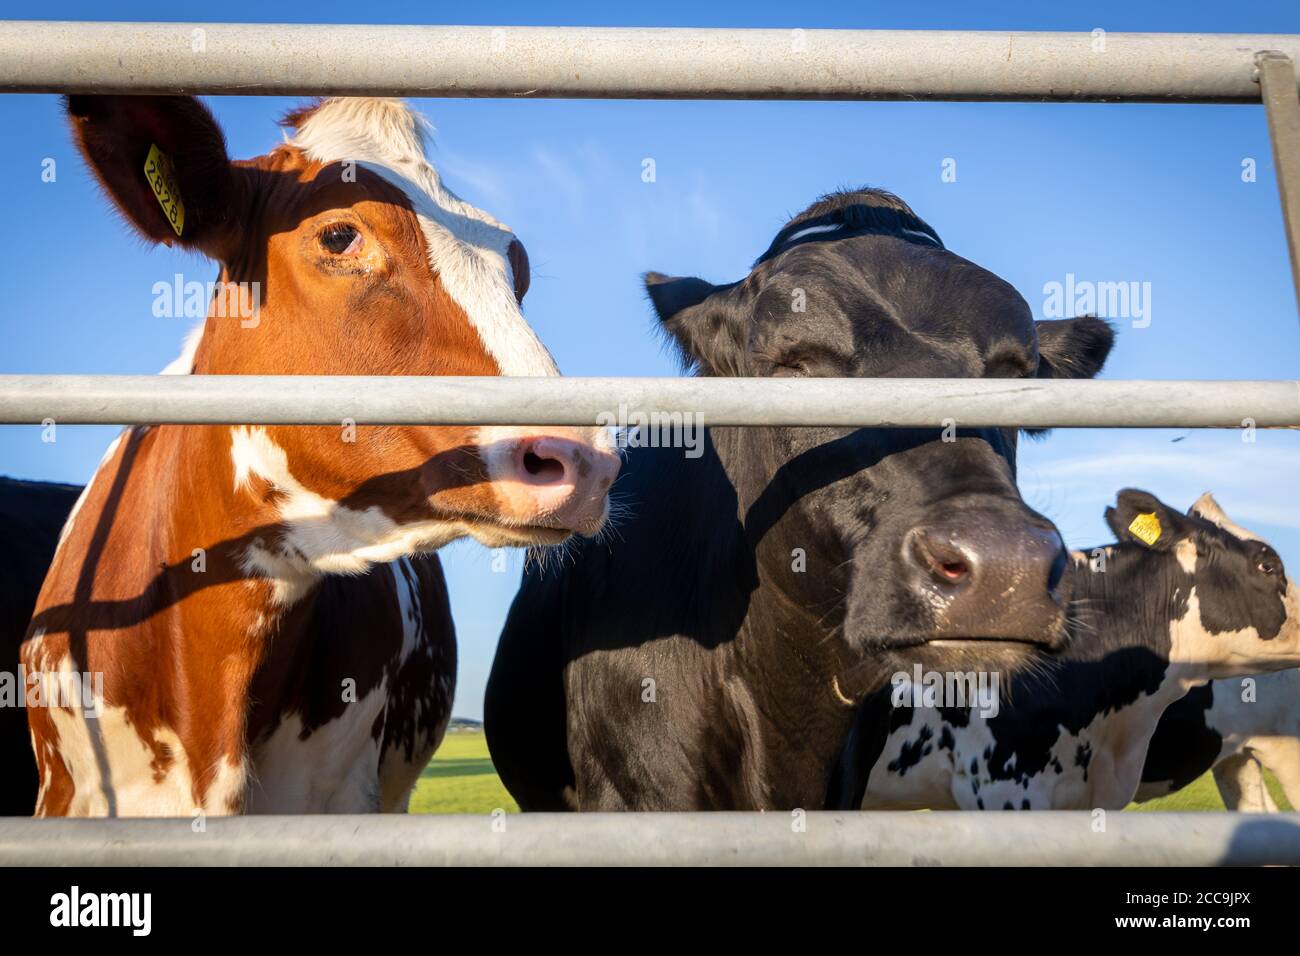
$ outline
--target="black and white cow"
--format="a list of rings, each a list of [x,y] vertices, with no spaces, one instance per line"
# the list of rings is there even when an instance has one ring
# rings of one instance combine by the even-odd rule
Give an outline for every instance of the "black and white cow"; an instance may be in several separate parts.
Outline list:
[[[934,667],[1013,665],[1064,642],[1066,552],[1052,523],[1026,506],[1015,487],[1015,429],[965,429],[946,436],[934,429],[750,427],[709,428],[698,457],[675,447],[632,449],[616,491],[630,514],[606,540],[577,545],[559,567],[530,566],[507,621],[487,691],[486,724],[491,753],[503,780],[524,809],[725,809],[822,807],[838,751],[861,699],[906,661]],[[1091,318],[1035,323],[1024,299],[1006,281],[945,249],[935,232],[896,197],[874,189],[828,195],[785,225],[745,279],[725,285],[649,273],[645,282],[662,327],[699,375],[733,377],[1090,377],[1100,369],[1113,343],[1109,326]]]
[[[1273,772],[1292,808],[1300,808],[1300,670],[1292,669],[1245,678],[1213,681],[1190,692],[1165,710],[1152,739],[1135,800],[1143,802],[1181,789],[1210,769],[1227,809],[1244,812],[1278,812],[1278,807],[1264,783],[1263,768]]]
[[[1076,553],[1070,569],[1072,618],[1078,634],[1066,650],[1035,673],[1015,674],[994,703],[970,704],[970,682],[924,677],[934,696],[918,693],[916,675],[898,675],[896,685],[874,696],[849,736],[841,785],[841,804],[871,809],[1121,809],[1132,800],[1140,781],[1149,743],[1164,709],[1204,681],[1300,665],[1300,595],[1271,546],[1230,522],[1209,493],[1199,498],[1185,517],[1145,492],[1124,490],[1105,516],[1119,543],[1086,554]]]

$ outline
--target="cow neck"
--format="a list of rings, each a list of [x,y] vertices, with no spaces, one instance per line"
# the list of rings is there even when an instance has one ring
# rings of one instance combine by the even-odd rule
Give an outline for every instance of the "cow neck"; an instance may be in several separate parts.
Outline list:
[[[821,806],[840,747],[851,726],[856,706],[838,682],[850,665],[836,621],[817,615],[810,607],[833,607],[842,597],[828,577],[813,571],[793,572],[789,521],[756,527],[754,503],[764,494],[769,482],[753,479],[747,465],[754,460],[744,443],[757,437],[737,428],[712,428],[713,445],[736,490],[746,540],[742,549],[751,565],[754,581],[745,620],[731,651],[757,703],[762,728],[747,741],[747,746],[763,750],[762,765],[773,769],[769,787],[782,788],[804,781],[811,783],[808,792],[776,796],[773,805]],[[811,529],[804,523],[797,534],[810,562],[817,560]],[[787,516],[798,525],[798,513]]]
[[[236,487],[230,448],[231,432],[224,428],[181,428],[183,481],[206,501],[202,524],[195,528],[176,507],[166,516],[181,559],[198,547],[208,547],[208,575],[216,568],[221,604],[217,614],[200,624],[206,640],[225,646],[227,654],[243,656],[254,666],[248,675],[248,684],[256,678],[260,711],[273,711],[287,689],[292,675],[264,666],[272,656],[278,660],[296,659],[307,631],[323,573],[300,560],[284,562],[285,574],[270,577],[265,570],[250,571],[247,564],[250,548],[280,553],[284,528],[276,502],[278,490],[257,476]],[[248,739],[255,739],[258,727],[247,727]],[[246,713],[249,705],[246,693],[241,699]],[[269,677],[266,670],[275,670],[279,677]],[[208,463],[197,469],[189,462]]]
[[[1172,645],[1170,626],[1185,608],[1186,588],[1178,589],[1167,579],[1168,559],[1130,546],[1117,545],[1106,548],[1106,571],[1093,574],[1084,564],[1078,571],[1084,584],[1084,597],[1091,605],[1108,609],[1105,618],[1096,622],[1097,632],[1079,634],[1078,641],[1095,639],[1106,659],[1101,690],[1115,687],[1121,680],[1135,684],[1145,680],[1151,692],[1138,694],[1135,700],[1109,713],[1099,729],[1100,743],[1120,763],[1139,774],[1150,740],[1161,714],[1194,686],[1206,680],[1203,670],[1170,660]],[[1098,713],[1106,701],[1096,701]],[[1134,579],[1141,581],[1141,587],[1133,588]],[[1148,652],[1135,658],[1133,652]]]
[[[761,745],[771,754],[780,754],[782,776],[791,781],[817,781],[817,791],[799,795],[802,806],[809,800],[822,800],[841,747],[853,722],[856,706],[838,682],[845,669],[835,635],[824,633],[814,617],[775,586],[759,586],[750,607],[751,621],[762,622],[754,627],[748,621],[736,648],[752,692],[761,699],[762,718],[767,727]]]
[[[1190,686],[1178,677],[1176,666],[1164,674],[1155,693],[1139,695],[1135,701],[1113,712],[1104,715],[1092,746],[1093,753],[1104,752],[1110,754],[1115,767],[1116,780],[1127,789],[1131,782],[1132,790],[1115,798],[1126,803],[1131,800],[1139,782],[1150,742],[1161,716],[1168,707],[1185,696]],[[1101,786],[1106,782],[1098,779],[1093,786]]]
[[[139,595],[134,610],[115,633],[87,636],[90,667],[107,669],[106,699],[139,716],[132,724],[147,734],[155,726],[176,732],[192,767],[214,767],[224,757],[231,767],[242,768],[249,735],[250,685],[273,645],[277,656],[292,655],[301,640],[318,576],[285,581],[252,575],[244,566],[249,545],[273,546],[281,530],[271,487],[260,481],[236,489],[229,428],[217,426],[134,428],[123,439],[116,464],[96,477],[106,482],[94,521],[113,525],[96,563],[100,568],[137,577],[114,588],[118,594]],[[106,657],[118,664],[121,642],[137,644],[121,679],[116,680]],[[151,680],[139,671],[161,661],[170,662],[166,680]],[[202,806],[208,780],[194,779],[195,801]],[[114,495],[120,488],[120,506],[114,507]],[[206,807],[217,812],[238,807]],[[272,689],[259,684],[260,696]]]
[[[1150,744],[1162,715],[1169,706],[1185,696],[1190,685],[1174,676],[1176,668],[1170,668],[1154,694],[1141,695],[1132,703],[1115,712],[1104,714],[1090,746],[1093,754],[1107,754],[1110,767],[1109,774],[1102,774],[1096,766],[1089,775],[1090,804],[1094,806],[1122,806],[1132,801],[1139,787]]]

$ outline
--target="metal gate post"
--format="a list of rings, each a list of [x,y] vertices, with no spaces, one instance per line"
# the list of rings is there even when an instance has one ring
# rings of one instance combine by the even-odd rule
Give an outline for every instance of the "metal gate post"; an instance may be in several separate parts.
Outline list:
[[[1276,51],[1265,51],[1256,55],[1262,98],[1266,110],[1281,204],[1288,243],[1297,304],[1300,309],[1300,96],[1297,91],[1297,79],[1294,64],[1290,57]]]

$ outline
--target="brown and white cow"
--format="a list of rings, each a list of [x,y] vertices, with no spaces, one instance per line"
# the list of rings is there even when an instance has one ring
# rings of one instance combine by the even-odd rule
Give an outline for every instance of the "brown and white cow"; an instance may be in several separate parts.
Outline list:
[[[91,693],[76,703],[52,693],[28,714],[40,776],[38,815],[155,815],[402,810],[449,717],[455,674],[455,647],[445,588],[434,550],[466,534],[490,546],[547,544],[601,529],[619,460],[597,428],[338,427],[165,426],[129,428],[116,441],[68,519],[21,653],[25,667],[56,690],[84,674]],[[555,376],[556,366],[520,313],[529,275],[524,248],[506,226],[446,190],[426,154],[420,119],[399,101],[332,98],[286,118],[294,135],[262,157],[232,163],[221,130],[205,107],[190,97],[72,96],[66,108],[79,149],[121,214],[145,238],[199,252],[219,263],[221,284],[203,328],[172,371],[195,374],[456,375]],[[220,300],[233,290],[261,305],[254,319]]]

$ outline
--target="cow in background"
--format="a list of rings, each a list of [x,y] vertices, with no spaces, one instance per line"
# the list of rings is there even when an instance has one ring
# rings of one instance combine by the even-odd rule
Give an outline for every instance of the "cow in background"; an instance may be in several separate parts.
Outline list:
[[[62,527],[81,491],[81,486],[0,477],[0,759],[5,767],[3,783],[0,787],[0,816],[31,815],[35,805],[38,781],[25,706],[26,681],[20,680],[20,648]]]
[[[1206,680],[1300,665],[1300,596],[1273,547],[1231,522],[1209,493],[1200,497],[1185,517],[1144,491],[1124,490],[1105,516],[1119,543],[1076,556],[1072,565],[1072,617],[1078,635],[1056,661],[1044,662],[1038,672],[1014,676],[993,715],[967,703],[940,699],[938,706],[910,707],[908,688],[882,691],[862,712],[846,747],[839,804],[870,809],[1121,809],[1132,800],[1140,782],[1150,742],[1165,709]]]
[[[1278,812],[1278,807],[1265,783],[1263,769],[1273,772],[1292,808],[1300,808],[1300,670],[1292,669],[1253,676],[1249,695],[1242,679],[1214,681],[1194,689],[1164,712],[1152,738],[1135,800],[1142,802],[1175,792],[1210,770],[1227,809],[1244,812]]]

